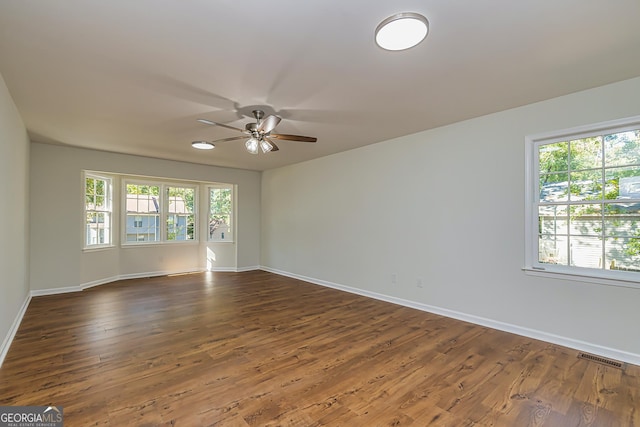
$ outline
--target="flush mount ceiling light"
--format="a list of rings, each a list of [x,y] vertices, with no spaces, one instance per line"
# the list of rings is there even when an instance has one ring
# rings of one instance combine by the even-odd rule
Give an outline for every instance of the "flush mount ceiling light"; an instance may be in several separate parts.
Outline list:
[[[193,141],[192,143],[192,147],[198,149],[205,150],[209,150],[215,148],[215,144],[205,141]]]
[[[429,28],[428,20],[423,16],[417,13],[409,12],[403,12],[391,16],[382,21],[376,29],[375,34],[376,43],[382,48],[388,50],[396,51],[408,49],[420,43],[427,35]]]

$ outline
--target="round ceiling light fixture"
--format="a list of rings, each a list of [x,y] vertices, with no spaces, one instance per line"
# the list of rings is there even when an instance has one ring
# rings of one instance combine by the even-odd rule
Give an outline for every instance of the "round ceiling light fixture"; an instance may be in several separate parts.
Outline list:
[[[375,34],[375,42],[382,48],[386,50],[398,51],[408,49],[417,45],[427,36],[429,29],[429,24],[427,19],[422,15],[412,12],[398,13],[387,18],[380,23],[376,29]]]
[[[209,150],[215,148],[215,146],[213,143],[205,141],[193,141],[192,143],[192,147],[198,149],[205,150]]]

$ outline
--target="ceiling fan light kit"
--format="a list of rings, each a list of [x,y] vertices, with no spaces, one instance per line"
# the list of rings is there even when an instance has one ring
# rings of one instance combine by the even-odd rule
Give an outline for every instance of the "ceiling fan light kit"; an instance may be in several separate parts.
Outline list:
[[[260,147],[263,153],[267,153],[273,150],[273,146],[270,142],[265,139],[264,139],[260,141]]]
[[[377,45],[386,50],[397,51],[408,49],[417,45],[425,39],[429,30],[429,25],[428,21],[423,15],[412,12],[401,12],[393,15],[383,20],[378,26],[375,31],[375,40]]]
[[[212,143],[201,141],[194,141],[192,144],[193,148],[206,149],[214,148],[214,142],[224,142],[248,138],[245,143],[245,147],[250,154],[258,154],[260,150],[264,153],[280,150],[273,140],[274,139],[314,143],[318,138],[298,135],[278,134],[271,133],[282,119],[274,115],[270,115],[263,119],[265,113],[261,110],[253,110],[253,114],[257,122],[246,124],[245,129],[238,128],[224,124],[215,122],[205,119],[197,119],[198,122],[209,125],[222,127],[241,132],[243,136],[232,137],[217,140]],[[211,147],[204,147],[208,144]]]
[[[252,137],[253,138],[248,139],[245,144],[247,151],[252,154],[258,154],[258,147],[259,141],[256,139]]]

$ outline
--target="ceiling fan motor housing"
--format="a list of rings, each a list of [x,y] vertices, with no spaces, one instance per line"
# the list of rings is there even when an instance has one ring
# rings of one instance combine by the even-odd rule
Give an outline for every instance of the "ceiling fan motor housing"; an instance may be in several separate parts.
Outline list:
[[[252,112],[254,116],[258,122],[264,117],[264,111],[260,110],[253,110]]]

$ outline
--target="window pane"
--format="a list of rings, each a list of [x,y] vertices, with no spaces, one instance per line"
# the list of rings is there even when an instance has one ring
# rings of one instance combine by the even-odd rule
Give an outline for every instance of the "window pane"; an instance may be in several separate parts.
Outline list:
[[[95,202],[97,211],[98,210],[105,210],[106,208],[106,200],[105,196],[101,195],[96,195]]]
[[[562,174],[548,174],[541,177],[539,186],[540,190],[540,201],[546,202],[563,201],[567,201],[569,192],[568,187],[568,173]]]
[[[95,210],[95,179],[87,177],[85,181],[85,209],[90,210]]]
[[[568,171],[568,142],[559,142],[557,143],[541,145],[538,149],[539,161],[539,170],[541,174],[556,172],[564,172]]]
[[[86,213],[86,231],[85,235],[86,239],[85,245],[93,245],[97,244],[97,239],[98,231],[97,233],[98,226],[97,222],[96,213]]]
[[[589,171],[575,172],[570,175],[571,180],[570,185],[570,200],[574,201],[589,200],[600,200],[602,197],[602,170],[591,170]]]
[[[110,244],[110,215],[107,213],[94,213],[86,213],[86,234],[85,232],[86,239],[85,243],[87,246],[94,245]]]
[[[597,268],[602,268],[602,239],[597,237],[577,236],[571,236],[570,240],[571,260],[571,265],[576,267]]]
[[[570,207],[570,243],[571,265],[579,267],[598,268],[602,268],[602,227],[601,204],[586,204],[584,205],[574,205]]]
[[[602,208],[600,204],[585,204],[583,205],[574,205],[570,206],[570,221],[569,234],[576,236],[602,236]]]
[[[613,270],[633,271],[640,272],[640,233],[631,238],[614,238],[606,239],[605,243],[606,261],[606,268]]]
[[[604,212],[605,212],[604,221],[605,235],[609,237],[630,237],[640,232],[640,202],[634,205],[626,204],[606,204]]]
[[[605,166],[621,166],[640,163],[640,130],[635,130],[607,135],[604,137],[605,147]]]
[[[127,214],[126,219],[126,241],[131,242],[152,242],[160,240],[160,226],[159,228],[160,219],[159,215],[147,214],[149,215],[131,215]]]
[[[623,177],[619,179],[619,199],[633,199],[640,200],[640,176],[631,176],[627,177]],[[640,169],[638,169],[633,172],[640,174]]]
[[[606,189],[605,198],[609,200],[622,199],[636,199],[640,200],[640,167],[630,166],[632,167],[623,167],[609,168],[605,170],[605,175]]]
[[[539,235],[539,253],[538,260],[540,263],[553,264],[567,265],[568,243],[569,240],[567,236],[557,235]]]
[[[90,177],[87,177],[85,181],[85,201],[87,210],[106,210],[108,207],[108,184],[107,180]]]
[[[539,233],[546,235],[555,235],[559,234],[563,235],[567,235],[568,231],[568,207],[565,205],[553,205],[549,206],[539,206]]]
[[[570,150],[571,160],[570,165],[572,171],[575,171],[602,167],[602,141],[601,137],[591,137],[570,141]]]

